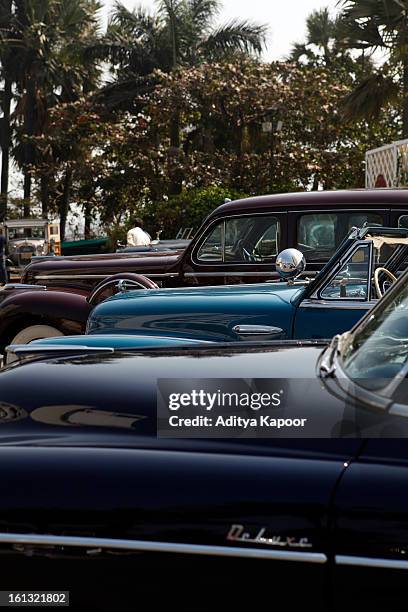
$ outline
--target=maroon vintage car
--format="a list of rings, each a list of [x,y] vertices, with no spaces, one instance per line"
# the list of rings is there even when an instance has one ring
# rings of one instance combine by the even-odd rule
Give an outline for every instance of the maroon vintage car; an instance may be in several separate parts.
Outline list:
[[[277,253],[288,247],[296,247],[305,254],[309,273],[320,269],[333,254],[351,227],[361,226],[365,223],[408,228],[408,190],[383,190],[296,193],[252,198],[223,204],[209,216],[187,249],[178,251],[44,258],[30,264],[24,271],[21,285],[0,290],[0,353],[7,344],[26,343],[38,338],[83,333],[88,315],[95,304],[117,291],[120,279],[134,280],[135,286],[150,287],[160,286],[206,285],[261,282],[276,278],[275,263]],[[149,278],[133,277],[135,273],[142,273]]]
[[[108,276],[122,272],[140,273],[147,276],[163,288],[190,285],[207,285],[262,282],[276,277],[275,262],[277,253],[288,247],[296,247],[305,254],[310,272],[319,270],[334,253],[342,240],[353,226],[363,227],[364,223],[396,227],[408,227],[408,189],[378,189],[325,192],[294,193],[248,198],[221,205],[207,218],[186,250],[158,251],[82,256],[39,258],[27,267],[22,276],[22,282],[80,290],[89,290]]]

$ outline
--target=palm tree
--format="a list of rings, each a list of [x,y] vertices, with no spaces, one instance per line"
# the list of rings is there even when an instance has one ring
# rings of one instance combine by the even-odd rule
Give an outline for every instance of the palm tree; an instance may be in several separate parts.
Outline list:
[[[141,6],[131,11],[118,2],[116,2],[105,37],[94,51],[99,58],[109,59],[116,80],[105,89],[109,99],[118,104],[131,102],[146,82],[146,78],[157,68],[167,73],[181,66],[194,66],[206,61],[216,61],[230,57],[239,52],[261,54],[265,44],[266,26],[252,23],[245,20],[233,20],[221,26],[215,26],[214,21],[221,7],[220,0],[157,0],[157,10],[153,15]]]
[[[131,12],[117,1],[108,26],[107,34],[98,52],[109,59],[117,82],[108,85],[101,93],[105,102],[112,107],[119,106],[131,107],[136,96],[149,87],[152,73],[156,68],[168,73],[182,67],[191,67],[207,61],[216,61],[231,58],[238,53],[260,54],[265,46],[266,26],[236,19],[219,26],[214,25],[222,3],[218,0],[156,0],[157,10],[153,15],[140,6]],[[179,151],[180,144],[179,113],[175,108],[170,127],[170,146],[173,151]],[[180,189],[180,181],[176,179],[172,189],[176,194]]]
[[[330,65],[337,52],[337,37],[338,33],[337,24],[337,20],[331,18],[328,8],[313,11],[307,18],[306,23],[306,43],[295,43],[290,55],[290,59],[297,61],[303,56],[312,62],[318,62],[321,56],[326,65]],[[320,57],[314,50],[319,51]]]
[[[95,0],[13,0],[13,10],[11,16],[11,23],[2,36],[2,48],[12,55],[17,68],[14,76],[16,83],[16,107],[13,114],[17,123],[20,140],[15,150],[15,155],[24,171],[24,183],[25,215],[29,214],[29,204],[32,180],[32,166],[42,154],[37,150],[32,139],[41,136],[47,131],[48,109],[60,102],[76,99],[89,86],[89,82],[97,78],[98,72],[94,65],[84,62],[86,46],[95,34],[97,27],[97,13],[99,6]],[[48,212],[47,177],[45,173],[41,179],[41,189],[43,196],[43,214]]]
[[[387,61],[380,67],[365,78],[360,80],[355,88],[346,101],[346,115],[356,118],[367,117],[378,117],[384,107],[390,103],[400,104],[402,99],[402,133],[404,138],[408,138],[408,0],[340,0],[343,7],[341,17],[345,30],[348,34],[348,43],[350,47],[367,51],[371,53],[377,50],[381,50]]]
[[[1,107],[3,115],[0,121],[0,145],[2,153],[0,188],[0,222],[5,219],[7,210],[10,160],[11,132],[12,134],[10,117],[11,113],[13,76],[16,66],[12,55],[7,48],[1,48],[0,53],[0,76],[3,86],[1,94]],[[12,0],[0,0],[0,31],[3,32],[8,28],[11,21]]]

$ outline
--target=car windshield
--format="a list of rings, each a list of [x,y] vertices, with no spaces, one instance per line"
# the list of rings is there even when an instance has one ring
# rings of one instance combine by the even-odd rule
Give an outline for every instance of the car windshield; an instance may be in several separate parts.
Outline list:
[[[346,375],[358,384],[368,389],[379,390],[384,388],[397,376],[405,378],[408,361],[408,284],[404,284],[397,292],[393,291],[384,297],[379,306],[366,321],[364,325],[359,327],[355,333],[350,336],[344,348],[342,356],[342,365]]]

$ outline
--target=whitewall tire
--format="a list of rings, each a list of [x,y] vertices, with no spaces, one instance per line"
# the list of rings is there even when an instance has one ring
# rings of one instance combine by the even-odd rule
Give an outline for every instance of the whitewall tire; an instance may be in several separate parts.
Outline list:
[[[39,324],[41,325],[31,325],[19,331],[8,344],[28,344],[32,341],[47,338],[63,336],[64,334],[59,330],[51,326]],[[14,362],[17,358],[11,354],[6,355],[6,363],[8,364]]]

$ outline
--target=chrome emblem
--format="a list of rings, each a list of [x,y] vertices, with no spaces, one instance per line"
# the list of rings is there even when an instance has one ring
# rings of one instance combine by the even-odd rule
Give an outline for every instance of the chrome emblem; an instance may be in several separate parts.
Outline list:
[[[236,542],[248,543],[290,548],[310,548],[314,547],[307,537],[299,538],[289,536],[273,535],[268,535],[266,527],[262,527],[255,532],[248,531],[242,524],[232,524],[226,537],[226,540]]]

